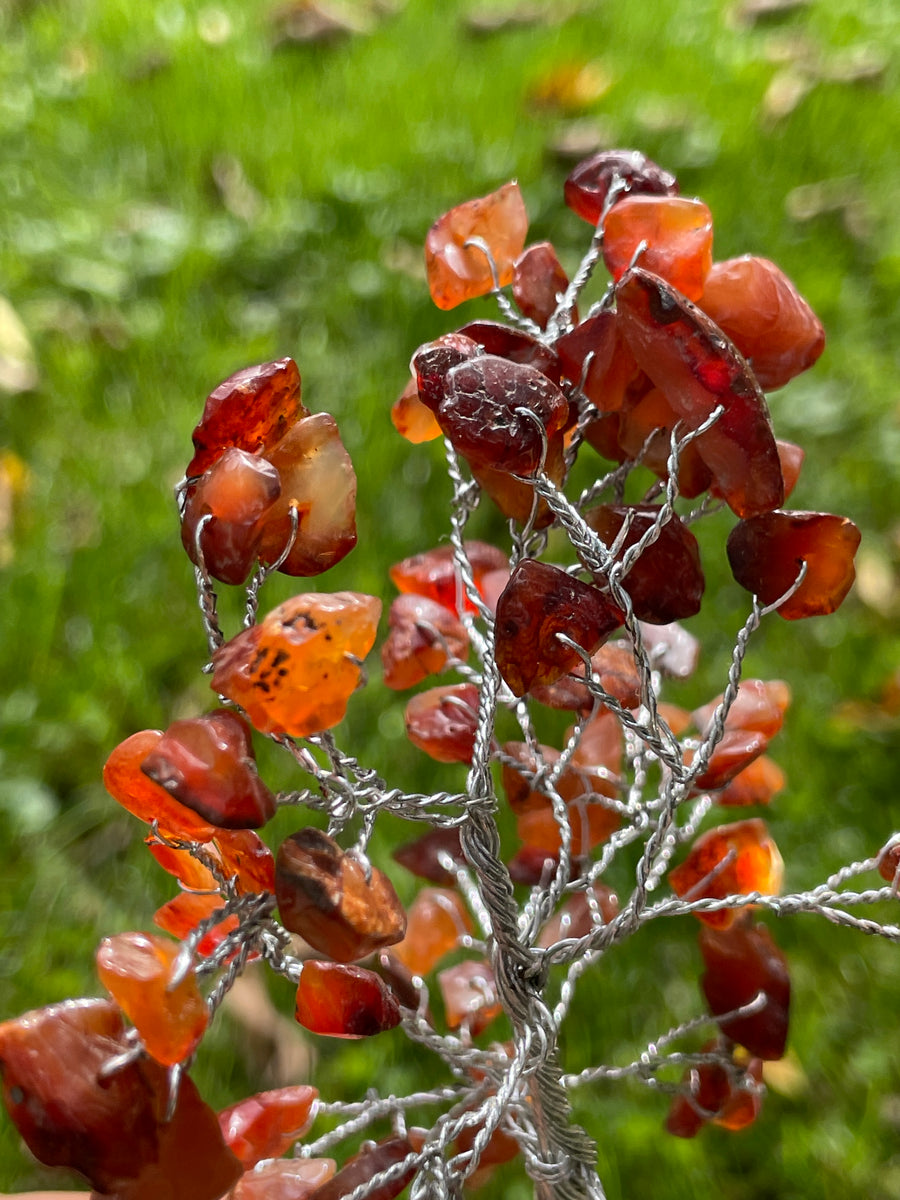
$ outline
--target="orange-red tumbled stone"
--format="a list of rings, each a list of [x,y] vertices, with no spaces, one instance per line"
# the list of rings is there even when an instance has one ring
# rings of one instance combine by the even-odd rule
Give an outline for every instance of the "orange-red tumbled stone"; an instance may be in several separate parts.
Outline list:
[[[430,675],[440,673],[448,663],[448,656],[461,661],[467,659],[469,648],[468,634],[454,611],[426,597],[403,593],[392,602],[389,614],[390,632],[381,649],[385,683],[389,688],[401,690],[414,686]]]
[[[317,1190],[331,1179],[335,1173],[336,1165],[334,1159],[276,1159],[246,1172],[233,1190],[229,1194],[227,1200],[306,1200],[316,1194]]]
[[[420,399],[417,381],[413,376],[391,408],[391,420],[398,433],[412,444],[421,444],[437,439],[443,433],[433,413]]]
[[[561,569],[532,559],[524,559],[515,569],[498,601],[495,628],[495,650],[498,669],[515,696],[522,696],[537,684],[550,684],[583,662],[577,651],[557,638],[557,634],[564,634],[591,655],[622,622],[622,614],[600,590],[569,575]]]
[[[189,841],[207,842],[216,835],[216,827],[176,800],[162,787],[147,776],[141,769],[142,762],[156,749],[164,734],[157,730],[146,730],[134,734],[118,745],[109,756],[103,771],[104,784],[113,798],[131,813],[147,823],[157,820],[161,834],[175,839],[182,838]]]
[[[285,733],[299,737],[332,728],[343,718],[350,695],[361,682],[361,661],[373,646],[382,603],[374,597],[352,592],[332,593],[312,593],[296,596],[274,609],[261,622],[233,638],[214,654],[211,687],[241,706],[255,727],[263,733]]]
[[[647,243],[639,259],[640,267],[661,277],[689,299],[697,301],[703,293],[704,282],[712,264],[712,218],[709,208],[700,200],[674,196],[631,195],[625,197],[613,205],[604,221],[603,258],[612,277],[617,282],[630,266],[640,244]]]
[[[487,962],[468,960],[438,973],[438,983],[444,1001],[446,1024],[451,1029],[456,1029],[465,1024],[473,1036],[477,1036],[502,1012],[493,971]]]
[[[726,548],[733,575],[740,585],[757,596],[764,605],[773,604],[790,589],[798,577],[802,562],[807,564],[806,577],[791,597],[776,610],[787,621],[828,614],[838,609],[855,580],[854,558],[861,539],[860,530],[847,518],[827,513],[778,510],[742,521],[731,531]]]
[[[569,281],[552,244],[545,241],[528,246],[515,262],[512,283],[513,298],[521,313],[544,329],[568,287]]]
[[[187,469],[188,478],[204,474],[228,447],[236,447],[251,454],[267,451],[277,444],[297,419],[309,415],[300,400],[301,382],[297,365],[290,357],[246,368],[235,373],[218,386],[208,397],[201,420],[193,432],[194,456]]]
[[[478,689],[474,684],[464,683],[431,688],[413,697],[407,705],[404,718],[407,736],[412,743],[437,762],[471,764],[476,734],[479,697]]]
[[[411,972],[420,976],[428,974],[440,960],[458,946],[461,937],[472,932],[472,920],[459,894],[452,890],[441,888],[426,888],[419,892],[408,910],[406,936],[391,948],[391,952]]]
[[[779,851],[764,822],[756,818],[713,828],[698,838],[684,861],[669,872],[669,882],[677,895],[686,900],[721,899],[729,895],[755,892],[772,895],[779,893],[783,872],[783,863]],[[741,907],[693,914],[709,928],[726,929],[733,925],[742,911]]]
[[[390,578],[400,592],[428,597],[457,613],[462,611],[475,612],[475,607],[467,598],[452,545],[443,545],[408,558],[389,568]],[[488,573],[508,568],[508,558],[500,549],[480,541],[467,539],[463,544],[476,588],[480,591],[483,580]]]
[[[315,1117],[318,1092],[313,1086],[295,1085],[258,1093],[220,1111],[218,1115],[219,1123],[225,1142],[246,1168],[251,1168],[264,1159],[279,1157],[307,1132]]]
[[[791,984],[785,957],[764,925],[740,922],[727,929],[702,928],[698,938],[706,969],[700,983],[711,1013],[716,1018],[723,1033],[763,1060],[776,1060],[784,1055],[788,1031]],[[726,1015],[752,1002],[760,992],[766,999],[760,1011],[740,1016]]]
[[[426,238],[425,253],[427,279],[433,301],[440,309],[449,310],[466,300],[487,294],[495,287],[490,260],[481,247],[465,245],[470,239],[479,238],[485,242],[496,267],[498,285],[502,287],[512,282],[514,263],[524,249],[528,221],[524,203],[518,184],[513,181],[484,197],[464,202],[447,212],[433,224]]]
[[[783,790],[786,782],[784,772],[771,758],[763,754],[741,770],[731,780],[715,797],[716,803],[725,807],[743,807],[769,804],[774,796]]]
[[[362,864],[325,833],[313,828],[306,828],[286,838],[279,848],[276,861],[275,892],[282,921],[286,928],[304,938],[311,946],[342,962],[349,962],[400,941],[406,931],[406,915],[388,876],[373,866],[368,877]]]
[[[725,722],[725,728],[760,732],[768,738],[774,737],[781,729],[786,711],[791,699],[790,685],[781,680],[766,681],[757,679],[748,679],[741,681]],[[697,728],[704,735],[709,731],[714,713],[723,698],[721,694],[712,701],[694,711],[693,718]]]
[[[565,204],[582,218],[594,226],[598,223],[612,187],[618,184],[621,188],[620,195],[635,194],[669,195],[677,193],[678,185],[674,175],[666,171],[639,151],[631,149],[615,149],[601,151],[578,163],[566,179],[564,187]]]
[[[189,972],[177,986],[171,987],[173,971],[181,946],[156,934],[130,932],[107,937],[101,942],[96,955],[97,970],[101,981],[135,1026],[147,1051],[156,1061],[168,1066],[181,1062],[190,1055],[199,1043],[208,1023],[208,1012],[193,973]]]
[[[422,1148],[414,1130],[410,1130],[406,1136],[397,1135],[383,1140],[374,1145],[366,1145],[355,1155],[326,1183],[320,1187],[315,1195],[315,1200],[340,1200],[352,1194],[354,1190],[388,1169],[401,1163],[409,1156]],[[416,1171],[416,1166],[412,1165],[376,1188],[368,1188],[365,1193],[366,1200],[395,1200],[406,1188]]]
[[[225,900],[218,894],[196,894],[189,892],[182,892],[160,907],[154,914],[154,925],[182,940],[202,923],[206,921],[223,906]],[[237,916],[231,914],[217,923],[204,935],[197,945],[197,954],[202,957],[208,956],[240,925]]]
[[[686,1071],[681,1091],[673,1099],[666,1123],[667,1131],[676,1136],[687,1138],[694,1137],[708,1122],[735,1132],[755,1122],[761,1109],[762,1089],[760,1085],[762,1080],[762,1059],[752,1057],[735,1077],[719,1063],[701,1063]],[[705,1052],[716,1048],[714,1041],[703,1047]]]
[[[296,995],[295,1017],[299,1024],[314,1033],[348,1039],[367,1037],[393,1028],[400,1023],[401,1015],[399,1004],[387,984],[373,972],[357,966],[313,960],[305,960]]]

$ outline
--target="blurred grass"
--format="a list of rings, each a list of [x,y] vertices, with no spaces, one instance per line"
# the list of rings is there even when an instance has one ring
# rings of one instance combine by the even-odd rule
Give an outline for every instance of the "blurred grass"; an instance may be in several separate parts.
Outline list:
[[[748,673],[788,678],[797,700],[775,751],[791,782],[770,816],[792,887],[812,886],[843,861],[875,852],[896,825],[897,718],[875,703],[898,658],[898,345],[900,262],[897,59],[900,23],[887,0],[818,0],[773,21],[741,23],[734,3],[545,4],[543,21],[485,37],[466,32],[463,0],[410,0],[363,35],[324,45],[274,47],[270,5],[262,2],[0,2],[0,285],[32,343],[37,385],[2,397],[0,433],[7,493],[24,465],[28,481],[0,512],[4,597],[0,639],[1,1016],[97,989],[91,954],[100,935],[146,924],[171,889],[146,862],[134,823],[108,800],[98,780],[105,756],[125,735],[207,706],[203,641],[171,498],[205,394],[237,367],[290,353],[300,361],[307,404],[336,415],[360,476],[360,548],[318,584],[390,595],[386,566],[443,535],[446,492],[437,447],[407,447],[387,419],[414,346],[461,321],[432,309],[421,275],[420,246],[431,220],[456,202],[519,177],[537,238],[552,237],[571,267],[584,247],[588,229],[560,204],[567,165],[550,147],[580,137],[643,148],[712,206],[718,258],[754,251],[782,264],[827,323],[830,348],[814,372],[771,399],[778,433],[804,443],[809,458],[792,505],[847,513],[863,528],[862,584],[836,617],[799,626],[771,620],[750,651]],[[895,950],[800,917],[777,928],[796,981],[792,1038],[799,1090],[770,1093],[758,1127],[737,1137],[713,1129],[687,1145],[660,1135],[665,1101],[632,1085],[598,1086],[583,1097],[580,1115],[597,1139],[609,1197],[900,1197],[900,1093],[895,1010],[900,971]],[[630,1059],[667,1026],[700,1011],[693,929],[648,927],[580,995],[563,1043],[567,1067]],[[341,744],[408,787],[429,787],[435,772],[402,740],[402,704],[375,681],[353,703]],[[322,1052],[322,1091],[356,1099],[375,1078],[396,1090],[423,1083],[428,1071],[387,1038]],[[717,691],[745,599],[727,579],[721,542],[709,541],[702,672],[679,697],[693,704]],[[229,1102],[253,1085],[223,1020],[202,1052],[196,1074],[213,1103]],[[45,1181],[5,1121],[0,1132],[0,1187],[21,1188]],[[593,63],[596,95],[578,95],[559,72]],[[486,509],[472,521],[475,535],[502,532]],[[297,588],[280,578],[268,587],[269,607]],[[270,780],[287,785],[283,765],[266,752]],[[527,1194],[504,1176],[503,1195]],[[0,348],[11,336],[0,314]]]

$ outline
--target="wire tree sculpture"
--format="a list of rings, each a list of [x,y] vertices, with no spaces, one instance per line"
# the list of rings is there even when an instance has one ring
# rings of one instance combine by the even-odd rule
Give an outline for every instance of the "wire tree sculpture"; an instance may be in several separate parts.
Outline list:
[[[711,212],[700,200],[679,197],[675,178],[636,151],[606,151],[581,163],[566,180],[565,202],[595,229],[589,249],[570,283],[550,242],[526,246],[526,208],[516,183],[450,210],[428,232],[426,257],[431,295],[442,310],[492,292],[504,321],[475,321],[415,350],[410,379],[391,416],[413,444],[443,437],[453,496],[446,542],[391,568],[397,590],[382,651],[385,683],[401,691],[447,675],[414,695],[405,709],[409,739],[436,762],[468,765],[466,789],[411,793],[356,759],[335,734],[375,642],[382,601],[359,593],[303,592],[260,617],[260,596],[272,572],[315,577],[355,547],[356,476],[333,417],[303,407],[297,365],[289,358],[240,371],[210,393],[178,496],[183,544],[194,563],[217,710],[130,737],[110,755],[103,777],[114,798],[149,825],[148,848],[181,889],[153,918],[166,935],[136,931],[105,938],[97,953],[98,975],[112,998],[68,1001],[0,1024],[4,1098],[11,1117],[38,1159],[80,1170],[99,1194],[130,1200],[264,1200],[457,1197],[518,1156],[539,1197],[603,1197],[594,1137],[572,1119],[572,1094],[597,1082],[632,1078],[668,1095],[669,1132],[691,1137],[709,1122],[738,1130],[759,1116],[764,1064],[784,1055],[791,995],[787,962],[758,914],[810,913],[897,942],[900,932],[857,911],[895,895],[900,840],[804,892],[781,895],[781,855],[756,807],[767,805],[785,781],[765,752],[791,699],[785,683],[743,678],[746,649],[762,622],[832,613],[851,587],[858,529],[841,515],[784,510],[804,452],[775,438],[764,394],[814,364],[825,342],[820,322],[777,266],[753,255],[713,264]],[[216,1115],[200,1097],[187,1071],[210,1020],[245,967],[259,959],[296,988],[296,1020],[316,1035],[355,1039],[401,1030],[435,1062],[427,1090],[337,1103],[316,1080],[257,1094]],[[566,1072],[558,1035],[584,979],[615,966],[615,947],[648,924],[678,915],[696,919],[707,1013],[669,1030],[629,1061]],[[694,528],[725,507],[737,517],[725,549],[735,578],[750,596],[721,695],[692,714],[665,701],[666,681],[692,673],[699,644],[678,622],[701,613],[705,582]],[[394,857],[424,882],[407,912],[368,844],[384,812],[420,830]],[[251,728],[280,745],[297,766],[299,790],[274,795],[256,773]],[[466,538],[468,520],[479,503],[496,503],[510,524],[503,547]],[[256,834],[282,805],[321,815],[274,848]],[[227,638],[216,610],[219,583],[245,589],[244,629]],[[572,723],[560,745],[542,742],[551,711],[567,710]],[[586,288],[602,261],[610,282],[584,314]],[[514,810],[518,841],[511,847],[497,829],[500,806]],[[573,467],[588,458],[590,483],[577,489]],[[490,1030],[502,1014],[512,1035],[500,1043]],[[856,887],[878,869],[884,884]]]

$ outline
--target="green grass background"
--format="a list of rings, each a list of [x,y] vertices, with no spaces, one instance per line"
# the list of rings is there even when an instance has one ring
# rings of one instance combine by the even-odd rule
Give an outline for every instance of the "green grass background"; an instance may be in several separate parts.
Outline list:
[[[771,398],[777,432],[803,442],[809,458],[792,505],[847,513],[863,528],[864,584],[835,618],[798,625],[770,620],[750,651],[748,673],[787,678],[797,699],[774,751],[790,780],[770,815],[792,889],[816,884],[842,862],[875,852],[896,825],[897,717],[870,706],[898,662],[898,368],[900,20],[892,0],[814,0],[772,21],[741,22],[735,4],[701,0],[543,4],[540,22],[482,37],[466,31],[464,0],[409,0],[362,35],[326,45],[274,47],[270,5],[256,0],[135,4],[132,0],[0,1],[0,288],[28,330],[39,374],[34,390],[0,396],[0,447],[21,459],[29,478],[4,533],[0,666],[0,1018],[73,995],[96,994],[92,950],[106,933],[145,926],[172,888],[146,857],[137,825],[104,794],[99,771],[111,748],[126,735],[208,707],[203,638],[171,498],[205,394],[237,367],[290,353],[300,362],[307,405],[336,415],[360,477],[360,547],[317,585],[390,595],[386,566],[437,541],[447,528],[439,448],[407,446],[387,418],[413,347],[488,307],[444,315],[430,306],[419,261],[428,224],[451,205],[518,177],[537,239],[551,236],[571,269],[590,231],[560,204],[566,164],[552,146],[579,133],[606,145],[636,145],[680,176],[684,193],[701,195],[714,210],[717,258],[753,251],[781,263],[825,320],[830,346],[816,370]],[[759,1125],[738,1137],[714,1129],[688,1144],[661,1133],[666,1100],[633,1084],[599,1085],[579,1098],[579,1114],[598,1143],[609,1197],[886,1200],[900,1195],[900,1072],[896,1013],[900,967],[895,948],[799,917],[775,929],[793,967],[795,1091],[770,1093]],[[694,929],[679,921],[643,931],[584,986],[563,1039],[566,1067],[631,1060],[655,1034],[700,1011]],[[402,702],[375,679],[353,702],[341,743],[406,787],[442,786],[456,775],[424,762],[402,739]],[[326,1098],[358,1098],[370,1084],[400,1089],[442,1079],[440,1066],[416,1060],[391,1036],[351,1047],[323,1047],[316,1081]],[[724,519],[709,530],[701,674],[675,698],[698,703],[718,691],[744,602],[723,564]],[[195,1074],[212,1103],[232,1102],[254,1086],[225,1017],[203,1047]],[[594,63],[609,87],[584,103],[539,106],[532,98],[554,71]],[[0,1189],[47,1183],[5,1120],[0,1127]],[[280,577],[268,587],[267,608],[299,589]],[[263,748],[270,781],[287,787],[292,776]],[[494,537],[503,527],[486,509],[472,531]],[[525,1196],[513,1173],[489,1193]],[[272,997],[289,1013],[291,997],[276,987]],[[382,842],[410,833],[393,824]],[[790,112],[775,103],[796,90]]]

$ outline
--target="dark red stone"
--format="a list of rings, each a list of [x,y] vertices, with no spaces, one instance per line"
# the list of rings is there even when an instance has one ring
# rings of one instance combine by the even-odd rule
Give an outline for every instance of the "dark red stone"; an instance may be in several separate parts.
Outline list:
[[[416,1151],[409,1136],[394,1136],[375,1144],[365,1146],[354,1156],[326,1183],[318,1188],[310,1200],[341,1200],[385,1170],[402,1162]],[[416,1169],[415,1164],[398,1175],[393,1181],[366,1191],[366,1200],[393,1200],[400,1195],[412,1179]]]
[[[706,968],[701,985],[711,1013],[717,1020],[724,1034],[761,1059],[774,1061],[784,1055],[788,1030],[790,999],[790,978],[785,958],[766,927],[741,922],[724,931],[705,927],[700,932],[699,941]],[[758,1013],[724,1020],[718,1018],[749,1003],[761,992],[767,997],[765,1005]]]
[[[457,613],[461,611],[476,611],[465,594],[452,545],[442,545],[432,550],[415,555],[391,567],[388,574],[400,592],[426,596]],[[490,572],[507,569],[508,557],[497,548],[481,541],[466,540],[464,546],[476,587],[480,589],[484,577]]]
[[[554,313],[569,284],[568,278],[560,263],[553,244],[547,241],[529,245],[515,262],[512,286],[513,298],[521,313],[544,329]]]
[[[438,762],[471,764],[476,731],[479,696],[477,687],[470,682],[429,689],[413,697],[406,706],[405,721],[407,735],[412,743]]]
[[[400,690],[415,686],[430,675],[440,673],[448,663],[448,655],[463,662],[468,657],[469,639],[465,629],[454,611],[427,597],[404,593],[392,602],[389,615],[390,632],[382,647],[381,653],[385,682],[388,687]]]
[[[639,194],[672,195],[679,191],[675,177],[638,151],[617,149],[602,151],[580,162],[570,173],[564,184],[564,197],[566,205],[582,218],[594,226],[598,223],[611,186],[620,181],[625,185],[620,195]]]
[[[475,320],[461,327],[457,334],[473,339],[485,353],[507,359],[512,362],[533,367],[538,370],[553,382],[559,384],[562,374],[562,367],[555,349],[529,333],[497,321],[487,320]]]
[[[400,1023],[401,1013],[396,998],[382,979],[373,972],[357,966],[306,959],[303,965],[296,996],[295,1017],[299,1024],[313,1033],[347,1039],[357,1039],[390,1030]]]
[[[482,349],[476,341],[460,332],[451,332],[419,347],[412,356],[410,367],[417,383],[418,397],[425,406],[434,413],[443,398],[446,374],[451,368],[482,353]]]
[[[466,860],[461,847],[458,827],[431,829],[416,840],[402,845],[392,852],[392,858],[414,874],[428,881],[447,886],[457,882],[455,873],[443,865],[439,859],[446,854],[457,866],[466,866]]]

